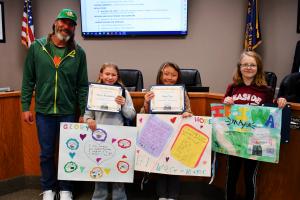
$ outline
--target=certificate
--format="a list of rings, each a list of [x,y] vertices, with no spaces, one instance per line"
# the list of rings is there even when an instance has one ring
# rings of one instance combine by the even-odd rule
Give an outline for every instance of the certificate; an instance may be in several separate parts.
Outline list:
[[[184,103],[185,91],[184,86],[180,85],[167,86],[165,85],[158,85],[156,86],[152,86],[150,90],[150,91],[154,92],[154,97],[150,102],[150,111],[153,113],[176,113],[183,112],[185,108],[185,101]]]
[[[89,84],[89,89],[87,107],[88,110],[104,111],[111,112],[120,112],[121,108],[121,105],[117,104],[115,100],[117,96],[118,96],[122,94],[122,88],[119,86],[106,85],[94,83],[90,83],[92,84]]]

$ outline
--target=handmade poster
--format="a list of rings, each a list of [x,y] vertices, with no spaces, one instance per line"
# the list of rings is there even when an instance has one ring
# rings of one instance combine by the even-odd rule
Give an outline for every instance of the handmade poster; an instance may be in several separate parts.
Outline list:
[[[58,179],[63,180],[93,181],[116,182],[133,182],[134,168],[135,144],[137,132],[137,127],[132,127],[105,125],[98,124],[96,130],[92,132],[88,127],[87,124],[73,123],[61,123],[60,128],[59,158],[58,171]]]
[[[137,114],[137,125],[138,131],[135,166],[135,170],[156,173],[179,175],[198,176],[210,176],[211,172],[211,117],[194,116],[183,119],[181,115],[153,114]]]
[[[213,137],[212,146],[213,150],[220,153],[256,160],[274,163],[278,163],[279,161],[281,118],[282,113],[281,109],[273,107],[240,105],[211,104],[212,122],[212,139]]]

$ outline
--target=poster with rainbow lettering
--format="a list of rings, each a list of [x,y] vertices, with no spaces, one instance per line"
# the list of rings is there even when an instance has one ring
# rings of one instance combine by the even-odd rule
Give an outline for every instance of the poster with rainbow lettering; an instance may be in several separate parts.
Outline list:
[[[135,170],[156,173],[177,175],[198,176],[203,176],[207,177],[211,175],[211,122],[210,117],[195,116],[184,118],[180,115],[154,114],[137,114],[137,123],[138,133],[136,151]]]
[[[225,154],[256,160],[274,163],[278,163],[279,161],[281,122],[282,110],[278,108],[272,107],[241,105],[211,104],[212,124],[212,135],[213,139],[212,144],[213,151]]]
[[[60,128],[59,158],[58,169],[58,179],[63,180],[93,181],[106,182],[133,182],[135,151],[135,144],[137,133],[137,128],[135,127],[116,126],[97,124],[97,129],[94,131],[88,128],[87,124],[75,123],[61,123]]]

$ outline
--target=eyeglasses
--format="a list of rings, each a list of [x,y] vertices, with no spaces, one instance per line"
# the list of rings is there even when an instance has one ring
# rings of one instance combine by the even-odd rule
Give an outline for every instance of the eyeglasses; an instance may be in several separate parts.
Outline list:
[[[243,68],[248,68],[246,67],[251,68],[255,68],[258,66],[255,64],[251,64],[253,63],[249,64],[251,63],[244,63],[239,65]]]

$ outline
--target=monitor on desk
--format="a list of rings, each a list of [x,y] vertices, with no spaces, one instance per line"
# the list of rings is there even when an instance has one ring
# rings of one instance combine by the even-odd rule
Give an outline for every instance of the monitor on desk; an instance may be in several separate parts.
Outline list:
[[[187,92],[209,92],[209,87],[201,86],[187,86],[185,87]]]

